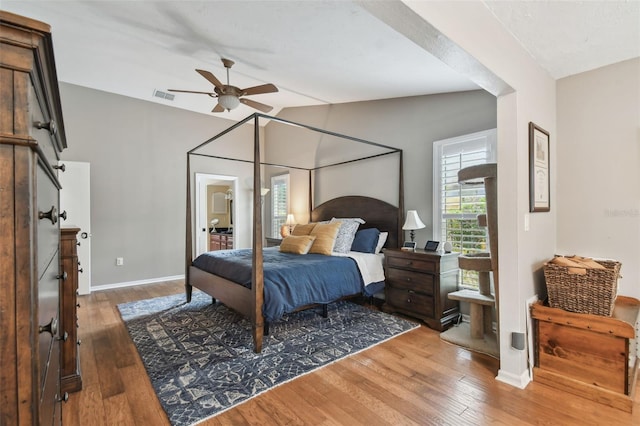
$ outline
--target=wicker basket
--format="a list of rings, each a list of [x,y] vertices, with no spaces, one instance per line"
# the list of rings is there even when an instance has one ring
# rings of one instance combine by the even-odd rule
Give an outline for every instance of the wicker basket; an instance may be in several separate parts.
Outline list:
[[[617,292],[617,282],[621,266],[621,262],[606,260],[595,260],[607,269],[587,268],[584,275],[569,273],[567,267],[554,264],[549,262],[545,264],[544,273],[547,289],[549,306],[573,312],[606,316],[612,315]]]

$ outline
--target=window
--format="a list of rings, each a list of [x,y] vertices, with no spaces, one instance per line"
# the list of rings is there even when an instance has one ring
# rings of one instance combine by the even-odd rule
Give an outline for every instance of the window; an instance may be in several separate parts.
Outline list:
[[[485,131],[440,141],[434,142],[433,166],[434,176],[433,204],[434,208],[434,239],[451,242],[454,251],[464,253],[489,252],[486,227],[479,227],[477,221],[477,215],[486,213],[485,193],[483,184],[458,184],[458,171],[466,167],[495,161],[496,129]],[[461,271],[459,286],[464,287],[478,288],[478,273],[474,271]]]
[[[272,212],[271,216],[272,220],[271,227],[271,237],[276,238],[280,238],[280,227],[285,224],[289,210],[289,173],[271,177],[271,200]]]

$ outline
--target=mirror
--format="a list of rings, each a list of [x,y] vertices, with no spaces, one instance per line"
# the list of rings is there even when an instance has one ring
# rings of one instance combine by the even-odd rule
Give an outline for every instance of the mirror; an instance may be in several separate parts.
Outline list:
[[[227,214],[227,202],[226,193],[222,192],[214,192],[212,198],[212,214]]]

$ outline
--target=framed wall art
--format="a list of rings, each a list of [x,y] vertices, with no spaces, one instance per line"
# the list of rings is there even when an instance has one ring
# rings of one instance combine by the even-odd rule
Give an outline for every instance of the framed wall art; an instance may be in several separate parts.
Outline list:
[[[530,212],[546,212],[550,211],[550,161],[549,156],[550,152],[550,140],[549,133],[532,122],[529,122],[529,131],[530,183]]]

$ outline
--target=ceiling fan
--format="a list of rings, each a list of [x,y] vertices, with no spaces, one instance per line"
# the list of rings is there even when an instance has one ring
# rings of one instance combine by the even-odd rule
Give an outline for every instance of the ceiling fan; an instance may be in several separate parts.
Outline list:
[[[196,69],[197,72],[214,85],[214,92],[191,91],[187,90],[169,89],[169,91],[174,92],[205,94],[213,98],[217,98],[218,102],[212,111],[214,113],[218,112],[229,111],[235,108],[241,103],[264,112],[269,112],[274,108],[270,106],[243,97],[246,96],[268,93],[278,92],[278,88],[272,84],[265,84],[242,89],[229,84],[229,70],[235,63],[228,59],[222,58],[221,60],[227,72],[227,84],[222,84],[211,72],[204,70]]]

